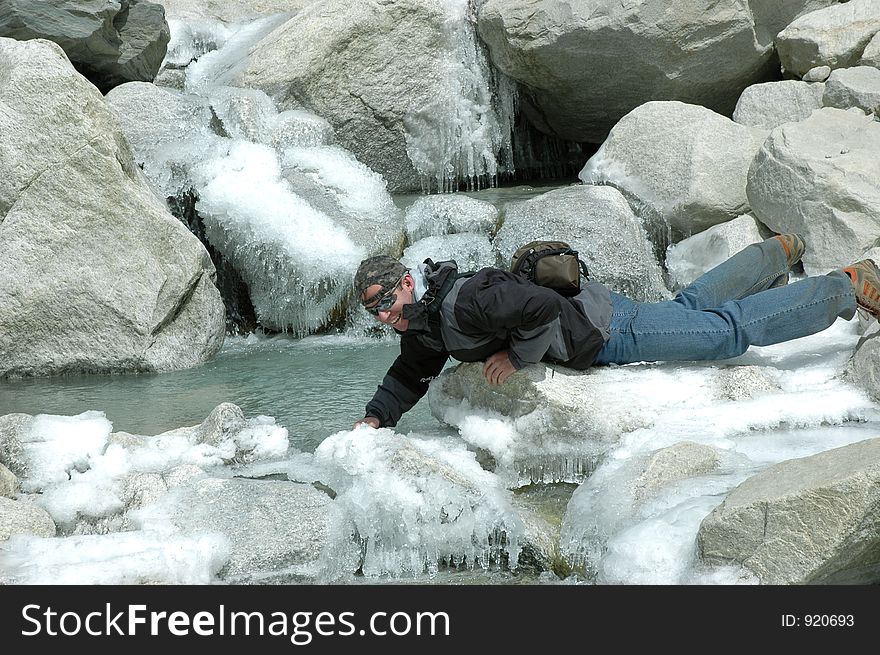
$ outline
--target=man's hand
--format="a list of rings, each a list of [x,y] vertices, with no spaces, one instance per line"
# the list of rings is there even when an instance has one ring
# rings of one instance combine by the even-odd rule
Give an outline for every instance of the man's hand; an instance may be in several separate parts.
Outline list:
[[[372,416],[368,416],[361,419],[354,423],[352,429],[355,429],[361,425],[368,425],[372,427],[377,429],[381,426],[378,418]]]
[[[503,350],[495,353],[486,359],[483,370],[483,375],[490,384],[502,384],[513,373],[517,371],[511,362],[507,350]]]

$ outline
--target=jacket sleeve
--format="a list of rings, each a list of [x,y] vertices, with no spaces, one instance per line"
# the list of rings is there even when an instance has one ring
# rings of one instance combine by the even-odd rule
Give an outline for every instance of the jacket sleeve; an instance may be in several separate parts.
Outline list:
[[[518,369],[541,360],[548,351],[555,333],[552,327],[562,313],[562,303],[567,300],[551,289],[530,283],[519,276],[501,270],[494,270],[474,281],[473,288],[468,290],[461,307],[461,312],[456,314],[462,324],[466,323],[469,329],[489,333],[505,333],[509,343],[508,353],[512,364]]]
[[[435,350],[423,344],[414,336],[401,336],[401,352],[388,370],[372,399],[366,406],[365,415],[377,418],[381,427],[392,427],[396,425],[403,413],[412,408],[427,392],[430,381],[441,372],[448,358],[448,352]]]

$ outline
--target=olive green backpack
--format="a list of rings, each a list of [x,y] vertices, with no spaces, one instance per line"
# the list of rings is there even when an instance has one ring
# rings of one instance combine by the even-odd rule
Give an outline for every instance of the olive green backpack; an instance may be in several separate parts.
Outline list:
[[[536,284],[550,288],[565,296],[575,296],[581,291],[580,276],[589,279],[586,264],[579,258],[578,253],[565,242],[537,240],[529,243],[516,250],[511,258],[510,272],[521,275]]]

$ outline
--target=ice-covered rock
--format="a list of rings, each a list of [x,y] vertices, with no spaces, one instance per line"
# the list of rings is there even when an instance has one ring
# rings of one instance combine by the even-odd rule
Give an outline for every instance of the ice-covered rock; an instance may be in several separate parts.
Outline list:
[[[443,565],[487,568],[505,561],[515,569],[522,542],[524,527],[511,502],[511,495],[495,475],[482,469],[471,452],[453,440],[425,440],[405,437],[387,429],[375,430],[363,427],[350,432],[340,432],[325,439],[315,452],[316,460],[334,468],[334,479],[326,481],[338,492],[335,502],[339,514],[331,530],[332,540],[341,546],[355,537],[361,546],[360,567],[365,575],[417,576],[426,571],[433,574]],[[327,572],[343,571],[352,552],[340,547],[325,552],[321,560]]]
[[[498,226],[499,211],[493,204],[461,194],[436,194],[417,198],[407,209],[404,218],[408,241],[411,244],[426,237],[467,232],[488,235],[494,234]]]
[[[420,240],[405,249],[401,261],[411,269],[429,258],[436,262],[451,259],[455,260],[458,265],[458,272],[477,271],[486,266],[496,267],[499,263],[497,255],[488,237],[482,234],[468,233],[462,233],[427,237]]]
[[[229,545],[229,556],[217,574],[223,581],[241,583],[263,583],[287,581],[296,576],[310,573],[327,541],[333,502],[329,496],[309,485],[273,480],[200,478],[180,486],[132,515],[136,527],[151,532],[167,532],[178,537],[196,538],[219,533]]]
[[[263,39],[249,52],[245,66],[235,76],[235,85],[261,89],[275,99],[280,109],[307,109],[327,119],[336,131],[338,143],[375,171],[383,175],[392,190],[454,190],[460,182],[472,186],[485,184],[512,166],[513,86],[503,93],[477,39],[468,1],[401,0],[391,3],[369,1],[353,3],[342,0],[324,0],[310,5]]]
[[[182,584],[208,584],[216,581],[216,573],[227,559],[229,551],[228,543],[219,535],[213,534],[190,538],[155,532],[129,531],[107,535],[80,535],[57,538],[39,538],[20,535],[7,541],[4,551],[0,553],[0,579],[9,584],[113,584],[117,585]]]
[[[750,244],[759,242],[763,240],[758,223],[753,215],[745,214],[730,221],[718,224],[668,247],[666,255],[666,266],[672,290],[677,290],[686,286],[703,274],[720,264]]]

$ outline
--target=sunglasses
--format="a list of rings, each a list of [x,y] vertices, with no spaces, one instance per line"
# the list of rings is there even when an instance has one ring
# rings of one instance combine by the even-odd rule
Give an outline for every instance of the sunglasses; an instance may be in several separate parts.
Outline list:
[[[388,311],[395,303],[397,299],[397,295],[393,292],[399,287],[401,282],[405,276],[405,273],[393,288],[380,299],[376,304],[369,307],[363,307],[367,312],[376,317],[378,317],[379,311]],[[366,300],[366,302],[370,302],[373,298]]]

